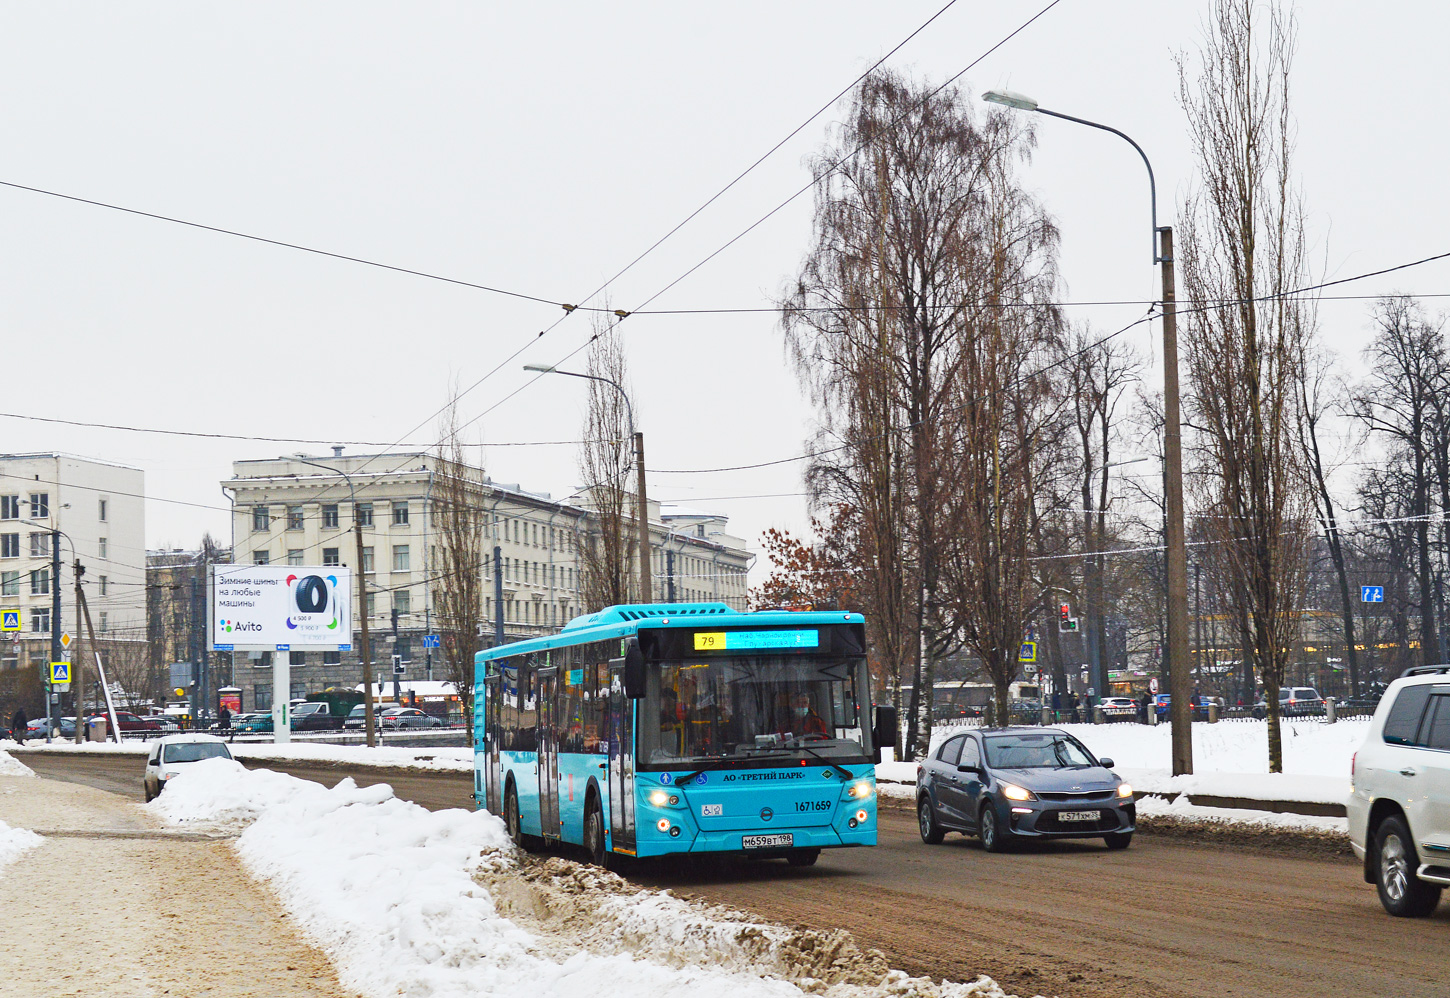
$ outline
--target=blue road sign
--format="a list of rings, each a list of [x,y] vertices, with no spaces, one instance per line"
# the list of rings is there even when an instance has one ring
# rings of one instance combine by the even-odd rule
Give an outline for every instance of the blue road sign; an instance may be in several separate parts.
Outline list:
[[[70,663],[64,661],[50,662],[51,678],[52,684],[68,684],[70,681]]]
[[[0,631],[4,631],[8,632],[21,630],[21,626],[20,619],[21,615],[19,610],[5,610],[0,612]]]
[[[440,648],[440,636],[435,634],[433,635],[425,635],[423,638],[423,646],[425,649],[432,648]]]
[[[1384,600],[1384,586],[1361,586],[1361,601],[1365,603],[1382,603]]]

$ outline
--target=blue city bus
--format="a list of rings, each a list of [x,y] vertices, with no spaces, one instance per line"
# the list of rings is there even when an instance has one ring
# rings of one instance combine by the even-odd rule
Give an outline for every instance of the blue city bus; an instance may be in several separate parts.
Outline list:
[[[475,801],[503,819],[515,841],[526,848],[562,842],[583,846],[597,863],[608,866],[613,858],[716,853],[786,858],[793,865],[811,865],[823,848],[875,845],[877,830],[874,763],[896,736],[896,715],[888,706],[872,711],[862,616],[845,612],[738,612],[721,603],[618,605],[570,621],[559,633],[479,651],[475,661]]]

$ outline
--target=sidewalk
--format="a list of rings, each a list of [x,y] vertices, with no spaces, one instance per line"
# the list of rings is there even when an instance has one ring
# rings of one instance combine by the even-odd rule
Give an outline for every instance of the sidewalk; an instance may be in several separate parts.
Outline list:
[[[244,874],[228,841],[169,832],[140,805],[88,787],[36,778],[0,776],[0,821],[40,833],[46,841],[0,872],[0,906],[5,944],[0,950],[0,998],[46,996],[145,998],[168,995],[202,998],[269,998],[275,996],[349,998],[327,957],[300,938],[271,894]]]

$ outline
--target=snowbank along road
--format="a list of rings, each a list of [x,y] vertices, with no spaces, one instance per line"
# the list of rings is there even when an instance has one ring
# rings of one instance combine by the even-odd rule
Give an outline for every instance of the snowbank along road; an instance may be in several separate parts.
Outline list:
[[[809,871],[762,863],[702,867],[642,866],[624,871],[635,882],[737,907],[788,925],[851,930],[862,947],[880,948],[891,964],[911,973],[960,980],[982,971],[1011,991],[1085,998],[1132,996],[1444,996],[1450,975],[1450,902],[1429,921],[1393,920],[1384,915],[1354,862],[1235,851],[1140,835],[1127,852],[1109,853],[1095,842],[1051,844],[1005,856],[987,855],[971,840],[953,836],[937,848],[921,845],[911,813],[883,810],[880,845],[876,849],[832,852]],[[314,765],[272,765],[329,784],[349,774],[361,785],[389,781],[399,794],[431,808],[469,806],[471,785],[466,776],[328,769]],[[140,798],[140,760],[119,757],[62,757],[32,754],[23,758],[40,775],[88,783]]]

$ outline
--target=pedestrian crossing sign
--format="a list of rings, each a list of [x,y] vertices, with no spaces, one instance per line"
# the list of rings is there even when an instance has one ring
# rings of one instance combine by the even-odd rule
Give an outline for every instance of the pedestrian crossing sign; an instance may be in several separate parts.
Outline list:
[[[17,632],[21,630],[20,610],[4,610],[0,612],[0,631],[9,632]]]
[[[50,662],[51,678],[51,684],[68,684],[70,681],[70,663],[65,661]]]

